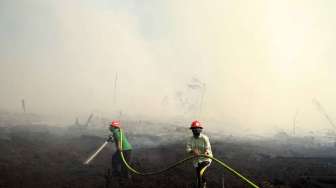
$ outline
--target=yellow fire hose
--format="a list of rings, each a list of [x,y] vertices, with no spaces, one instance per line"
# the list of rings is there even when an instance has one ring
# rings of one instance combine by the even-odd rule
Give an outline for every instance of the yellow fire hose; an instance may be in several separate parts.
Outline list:
[[[176,162],[173,164],[163,169],[153,172],[141,172],[131,167],[125,159],[123,153],[122,148],[123,132],[121,128],[120,130],[120,146],[121,150],[120,151],[123,162],[128,169],[132,172],[136,174],[144,176],[151,175],[159,174],[169,170],[187,161],[191,160],[195,158],[202,157],[208,158],[213,160],[222,166],[233,174],[238,177],[246,183],[252,187],[256,188],[260,188],[256,184],[251,181],[229,166],[220,160],[214,157],[209,156],[202,154],[201,154],[197,156],[191,156]]]

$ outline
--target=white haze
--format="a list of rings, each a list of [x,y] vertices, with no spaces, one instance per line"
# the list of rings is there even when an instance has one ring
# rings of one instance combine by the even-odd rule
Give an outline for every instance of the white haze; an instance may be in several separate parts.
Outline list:
[[[21,111],[20,100],[25,99],[28,112],[40,114],[53,114],[60,117],[71,118],[93,112],[108,117],[114,117],[117,112],[121,111],[130,117],[160,120],[199,118],[206,123],[212,124],[212,128],[235,129],[252,132],[263,132],[271,130],[291,130],[294,116],[298,110],[297,131],[304,131],[330,129],[330,125],[311,103],[313,98],[318,99],[332,118],[336,118],[335,88],[336,74],[336,34],[336,2],[332,0],[286,0],[280,1],[274,0],[246,1],[242,0],[184,1],[154,1],[99,0],[95,1],[79,0],[1,0],[0,5],[0,108],[11,111]],[[191,89],[188,84],[198,83],[195,79],[206,85],[203,107],[200,114],[201,89]],[[116,98],[114,102],[114,82],[118,73]],[[189,105],[182,105],[182,101],[187,101]]]

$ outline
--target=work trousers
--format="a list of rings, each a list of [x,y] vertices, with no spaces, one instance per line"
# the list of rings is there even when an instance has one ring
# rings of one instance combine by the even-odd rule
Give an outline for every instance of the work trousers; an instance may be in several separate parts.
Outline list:
[[[205,162],[200,162],[196,168],[195,166],[196,176],[196,187],[199,188],[205,188],[206,186],[205,170],[210,164],[210,162],[208,161],[203,161]]]
[[[120,176],[125,178],[129,178],[130,176],[128,169],[124,163],[121,157],[121,155],[119,151],[117,151],[113,154],[112,159],[112,175],[116,176]],[[132,163],[131,162],[132,150],[124,150],[123,153],[123,155],[128,164]]]

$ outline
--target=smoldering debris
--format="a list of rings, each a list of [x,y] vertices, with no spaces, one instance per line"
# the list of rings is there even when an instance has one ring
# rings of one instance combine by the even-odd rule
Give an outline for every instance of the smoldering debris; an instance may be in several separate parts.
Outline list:
[[[86,131],[80,134],[72,133],[70,129],[62,127],[52,127],[45,125],[44,129],[35,125],[15,125],[1,126],[0,148],[2,152],[0,159],[0,170],[2,171],[0,187],[12,187],[19,186],[19,181],[27,187],[43,187],[48,186],[60,187],[65,186],[78,187],[112,187],[121,186],[119,181],[107,181],[106,177],[110,177],[107,172],[110,167],[111,156],[115,148],[111,145],[105,148],[89,166],[83,167],[82,162],[103,143],[109,133],[107,129],[92,125],[88,127]],[[284,133],[279,133],[273,137],[260,139],[244,139],[231,135],[221,137],[217,136],[211,137],[211,131],[209,134],[215,156],[223,160],[240,171],[263,187],[294,187],[335,186],[332,179],[326,177],[336,176],[335,165],[336,147],[326,145],[306,144],[310,138],[300,137],[293,137]],[[125,131],[134,147],[134,165],[137,169],[150,170],[164,167],[186,156],[184,149],[185,138],[191,135],[188,129],[180,126],[146,121],[124,121]],[[178,187],[182,185],[189,185],[193,180],[193,172],[190,164],[184,164],[167,174],[149,177],[150,181],[144,177],[135,176],[131,182],[124,182],[123,187],[147,187],[151,186],[170,187]],[[220,187],[223,172],[225,175],[225,185],[231,187],[239,187],[244,186],[241,182],[218,166],[213,165],[208,169],[209,186]],[[170,183],[167,176],[175,183]],[[59,134],[62,130],[64,134]]]

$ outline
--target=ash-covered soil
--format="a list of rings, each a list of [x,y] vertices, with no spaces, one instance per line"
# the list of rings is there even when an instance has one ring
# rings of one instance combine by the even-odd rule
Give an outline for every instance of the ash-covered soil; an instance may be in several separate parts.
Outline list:
[[[150,176],[143,176],[133,175],[131,180],[118,179],[110,176],[111,159],[114,149],[112,144],[105,148],[95,160],[87,167],[82,164],[104,141],[103,137],[88,135],[56,134],[48,129],[34,129],[24,125],[20,126],[1,127],[0,150],[0,188],[7,188],[22,187],[26,188],[49,187],[71,188],[108,187],[143,188],[158,187],[166,188],[171,187],[192,187],[194,179],[194,172],[190,162],[182,165],[163,174]],[[217,139],[211,140],[215,157],[222,160],[262,187],[291,187],[295,188],[324,187],[336,187],[336,150],[332,147],[310,147],[280,143],[272,143],[268,141],[232,141]],[[153,135],[150,139],[155,145],[141,146],[142,139],[147,135],[129,133],[130,141],[135,145],[133,153],[133,166],[142,171],[149,171],[161,169],[185,157],[184,149],[185,145],[181,140],[163,142]],[[213,163],[207,171],[208,187],[222,187],[223,180],[226,187],[249,187],[217,164]]]

